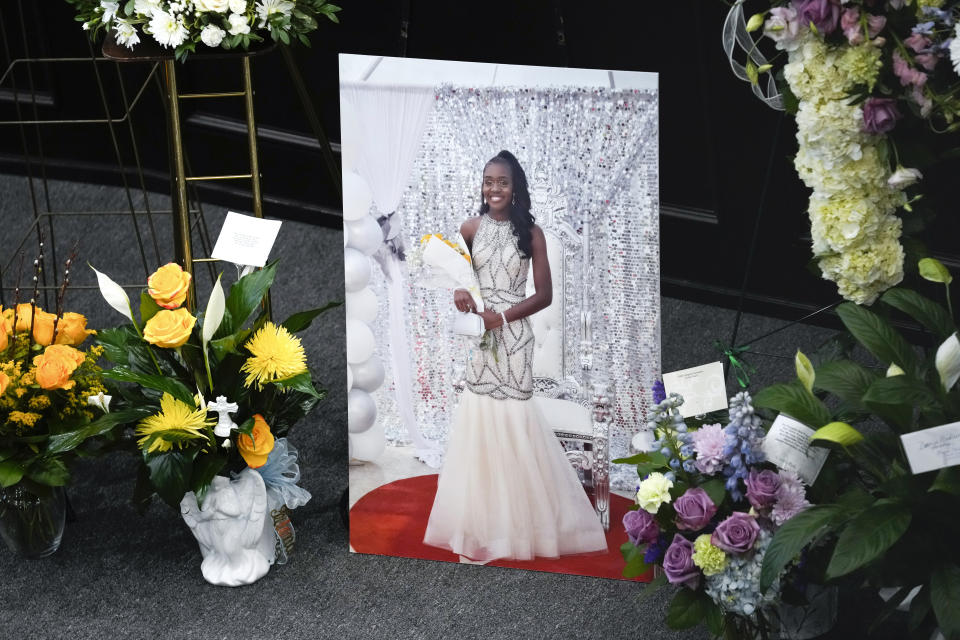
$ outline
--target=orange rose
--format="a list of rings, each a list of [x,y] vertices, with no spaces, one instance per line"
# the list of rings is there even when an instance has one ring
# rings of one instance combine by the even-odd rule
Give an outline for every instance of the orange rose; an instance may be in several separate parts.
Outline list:
[[[42,311],[38,306],[33,324],[33,338],[36,343],[45,346],[49,345],[53,342],[54,324],[56,320],[56,315]]]
[[[241,434],[237,441],[237,449],[250,468],[261,468],[266,462],[269,454],[274,448],[275,440],[269,426],[260,414],[255,414],[254,419],[254,425],[252,431],[252,438],[246,434]]]
[[[82,314],[71,312],[65,312],[59,321],[56,328],[55,344],[64,344],[77,346],[84,342],[88,335],[96,334],[96,331],[86,329],[87,319]]]
[[[148,320],[143,330],[143,336],[146,341],[157,346],[165,348],[174,348],[182,346],[189,339],[196,320],[186,309],[180,308],[175,310],[161,310]]]
[[[59,389],[70,389],[75,385],[75,381],[69,378],[85,359],[85,355],[73,347],[65,345],[51,345],[45,349],[43,353],[34,358],[33,363],[36,369],[36,382],[43,388],[48,390]]]
[[[8,344],[9,323],[4,315],[0,315],[0,352],[4,351],[7,348]]]
[[[0,395],[3,395],[8,387],[10,382],[10,379],[8,375],[0,371]]]
[[[184,271],[177,263],[168,263],[155,271],[148,279],[148,293],[158,305],[166,309],[176,309],[185,301],[192,275]]]
[[[33,306],[28,303],[19,303],[16,308],[16,325],[13,330],[18,333],[30,331]],[[11,313],[10,320],[12,323],[13,315],[12,310],[7,310]],[[35,306],[38,312],[42,312],[42,310],[39,306]]]
[[[12,308],[8,308],[3,310],[2,315],[2,320],[0,320],[4,323],[5,331],[6,335],[12,335],[13,331],[13,314],[14,312]]]

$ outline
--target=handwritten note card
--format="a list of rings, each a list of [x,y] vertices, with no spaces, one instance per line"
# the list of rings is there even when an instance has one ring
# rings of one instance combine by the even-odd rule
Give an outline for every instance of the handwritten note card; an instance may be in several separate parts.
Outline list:
[[[829,453],[829,449],[809,446],[809,438],[815,431],[800,422],[781,413],[774,421],[764,441],[763,449],[767,459],[782,469],[795,472],[807,485],[813,485]]]
[[[228,212],[213,251],[211,257],[237,264],[261,267],[265,265],[280,228],[282,221],[262,219],[233,212]]]
[[[909,433],[901,436],[901,440],[913,474],[917,474],[960,464],[960,422],[957,422]]]
[[[711,411],[722,410],[728,407],[722,362],[716,362],[664,374],[663,380],[666,393],[677,393],[684,397],[684,403],[680,408],[681,415],[686,418],[705,414]]]

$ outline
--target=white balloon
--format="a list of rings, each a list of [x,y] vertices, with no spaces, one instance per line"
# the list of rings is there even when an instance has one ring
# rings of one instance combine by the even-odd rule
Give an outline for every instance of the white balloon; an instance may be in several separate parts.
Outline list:
[[[344,224],[343,233],[343,246],[346,248],[349,242],[349,232],[345,225]]]
[[[376,419],[377,411],[376,405],[370,394],[365,391],[358,389],[352,389],[348,394],[348,428],[350,433],[360,433],[365,431],[372,427]]]
[[[366,362],[373,354],[375,343],[374,335],[369,326],[359,320],[348,318],[346,322],[347,350],[347,360],[350,364]]]
[[[346,222],[349,234],[348,246],[358,250],[368,256],[373,254],[380,247],[383,242],[383,234],[379,225],[373,217],[368,215],[356,220]]]
[[[352,367],[348,364],[347,371],[347,387],[348,393],[352,389],[354,380],[353,379]]]
[[[381,456],[385,449],[386,441],[382,423],[378,423],[369,429],[361,433],[350,433],[349,438],[351,457],[355,459],[371,462],[375,460]]]
[[[373,392],[381,386],[385,377],[385,373],[384,368],[378,356],[374,356],[364,362],[347,366],[352,371],[354,388],[363,390],[369,392]]]
[[[345,221],[353,221],[366,216],[370,213],[373,202],[373,197],[367,182],[358,174],[346,171],[343,175],[343,217]]]
[[[370,259],[359,251],[348,247],[344,249],[344,266],[345,288],[347,292],[358,291],[366,287],[370,277]]]
[[[373,325],[378,313],[379,302],[376,295],[368,286],[357,291],[350,291],[349,288],[346,294],[346,317],[359,320],[369,325]]]
[[[356,170],[361,149],[362,138],[359,118],[356,113],[350,106],[345,105],[340,111],[341,161],[344,174]]]

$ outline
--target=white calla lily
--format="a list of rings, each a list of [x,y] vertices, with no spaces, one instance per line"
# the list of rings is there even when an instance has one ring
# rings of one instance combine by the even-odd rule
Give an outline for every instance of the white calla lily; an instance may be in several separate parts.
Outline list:
[[[102,296],[111,307],[125,316],[136,326],[133,316],[129,298],[123,288],[109,277],[89,265],[96,274],[100,291]]]
[[[202,329],[202,339],[204,346],[210,341],[222,322],[225,312],[225,296],[219,276],[214,284],[209,298],[204,316],[204,321]]]
[[[905,371],[901,368],[895,363],[891,363],[886,372],[886,377],[893,377],[903,375],[905,375]]]
[[[88,405],[96,407],[100,409],[105,413],[109,413],[109,406],[113,396],[100,392],[96,395],[88,396],[87,401]]]
[[[935,365],[940,376],[941,381],[944,386],[945,390],[949,391],[960,378],[960,340],[958,340],[957,333],[954,333],[941,344],[937,351],[935,359]]]

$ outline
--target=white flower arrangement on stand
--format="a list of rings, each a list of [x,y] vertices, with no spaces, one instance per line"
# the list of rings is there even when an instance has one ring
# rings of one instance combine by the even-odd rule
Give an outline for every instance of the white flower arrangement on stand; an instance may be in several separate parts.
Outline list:
[[[120,2],[103,0],[66,0],[77,7],[77,19],[94,39],[103,31],[111,32],[118,44],[133,50],[140,44],[151,40],[163,47],[173,49],[177,59],[183,60],[201,44],[203,48],[246,49],[253,43],[263,41],[268,37],[277,42],[288,45],[296,40],[309,47],[308,34],[318,27],[317,18],[324,15],[333,22],[338,22],[336,14],[341,8],[324,0],[124,0]]]

